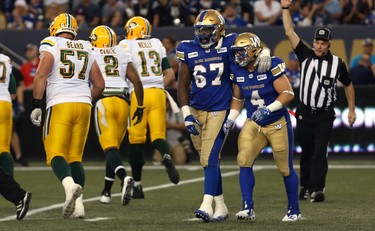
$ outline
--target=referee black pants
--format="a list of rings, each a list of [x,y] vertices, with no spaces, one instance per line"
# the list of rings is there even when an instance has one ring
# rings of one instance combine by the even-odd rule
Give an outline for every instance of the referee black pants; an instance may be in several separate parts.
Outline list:
[[[13,177],[9,175],[0,167],[0,194],[6,199],[16,205],[22,200],[26,192],[26,191],[21,188],[19,184],[15,181]]]
[[[314,111],[300,105],[298,105],[296,112],[297,125],[296,130],[298,142],[302,149],[300,161],[300,185],[306,189],[311,193],[315,191],[322,191],[325,187],[325,182],[328,169],[327,155],[328,157],[327,149],[333,128],[333,124],[335,117],[335,113],[333,108],[326,111]]]

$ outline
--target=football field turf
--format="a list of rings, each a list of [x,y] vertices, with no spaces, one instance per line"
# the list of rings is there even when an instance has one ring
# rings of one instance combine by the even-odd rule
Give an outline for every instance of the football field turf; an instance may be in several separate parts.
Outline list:
[[[51,170],[42,163],[33,162],[31,167],[16,168],[15,177],[22,187],[32,192],[33,196],[27,216],[21,221],[15,221],[15,206],[4,199],[0,198],[0,230],[126,230],[226,230],[348,230],[375,230],[375,158],[368,160],[335,160],[329,162],[330,166],[327,179],[326,201],[322,203],[311,203],[307,201],[300,201],[300,205],[303,221],[286,223],[281,221],[286,212],[286,195],[281,175],[276,170],[272,160],[262,160],[257,162],[254,168],[256,181],[254,196],[256,220],[252,222],[240,220],[236,220],[234,215],[241,209],[241,195],[238,180],[239,169],[233,161],[222,163],[223,184],[225,201],[229,211],[229,217],[225,222],[211,223],[205,223],[194,218],[193,211],[198,208],[202,200],[203,184],[203,171],[197,162],[184,166],[178,166],[181,180],[178,185],[171,184],[163,167],[153,167],[151,161],[147,163],[143,171],[142,182],[145,194],[145,199],[132,200],[128,206],[123,206],[120,202],[120,182],[117,178],[113,187],[111,204],[105,205],[99,203],[99,197],[103,186],[104,170],[104,162],[84,162],[86,173],[86,185],[84,191],[84,202],[86,215],[84,219],[62,219],[62,206],[65,199],[63,188]],[[131,169],[127,168],[129,174]]]

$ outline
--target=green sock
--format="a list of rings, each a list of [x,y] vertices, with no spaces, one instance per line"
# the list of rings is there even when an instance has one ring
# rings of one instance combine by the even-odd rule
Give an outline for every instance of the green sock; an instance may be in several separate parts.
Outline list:
[[[153,147],[156,149],[164,156],[164,154],[169,154],[170,152],[169,146],[167,142],[165,140],[161,139],[158,139],[153,142],[152,143]]]
[[[114,182],[115,174],[108,162],[107,160],[106,162],[106,172],[104,186],[104,191],[106,191],[110,193],[111,191],[112,186]]]
[[[122,182],[125,177],[126,175],[125,167],[124,169],[123,165],[122,160],[118,150],[114,148],[113,148],[106,151],[105,154],[107,161],[115,173],[120,179]]]
[[[60,181],[62,181],[65,177],[72,176],[71,170],[70,166],[62,156],[57,156],[53,158],[51,162],[51,166],[55,174]]]
[[[0,154],[0,167],[2,167],[7,174],[13,177],[14,166],[14,162],[13,158],[10,153],[6,152],[4,152]]]
[[[131,164],[132,175],[135,181],[141,181],[142,167],[143,169],[144,162],[143,145],[141,144],[130,144],[129,160],[130,166]]]
[[[73,162],[69,164],[71,169],[72,177],[74,181],[74,182],[82,186],[82,188],[84,188],[85,182],[85,174],[83,166],[81,162]]]

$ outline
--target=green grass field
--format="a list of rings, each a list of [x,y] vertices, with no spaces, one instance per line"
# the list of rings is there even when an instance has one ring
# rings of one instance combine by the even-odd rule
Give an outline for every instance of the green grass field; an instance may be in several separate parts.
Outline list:
[[[86,186],[84,190],[85,219],[62,219],[62,204],[65,199],[63,188],[51,170],[42,163],[33,162],[32,167],[16,168],[15,172],[16,180],[26,189],[32,192],[33,196],[27,217],[22,221],[15,221],[15,206],[1,197],[0,201],[0,230],[130,230],[180,230],[319,230],[375,230],[375,159],[371,160],[362,160],[330,161],[330,168],[327,180],[326,201],[322,203],[311,203],[307,201],[301,201],[300,206],[303,217],[303,221],[291,223],[280,222],[286,212],[286,195],[281,176],[274,167],[273,161],[269,160],[257,161],[255,169],[256,184],[254,195],[256,218],[254,222],[236,220],[234,216],[241,208],[241,197],[238,180],[238,168],[233,161],[222,163],[223,184],[225,200],[230,213],[228,220],[218,223],[205,223],[200,220],[195,220],[193,211],[198,208],[202,200],[203,184],[203,172],[198,163],[193,163],[184,167],[179,167],[181,182],[175,186],[169,183],[166,173],[162,167],[154,168],[149,161],[144,169],[142,182],[146,198],[142,200],[132,200],[128,206],[121,206],[120,201],[120,184],[118,179],[114,184],[112,202],[109,206],[100,204],[98,200],[102,189],[104,173],[103,162],[93,162],[85,163],[86,171]],[[44,166],[39,168],[34,166]]]

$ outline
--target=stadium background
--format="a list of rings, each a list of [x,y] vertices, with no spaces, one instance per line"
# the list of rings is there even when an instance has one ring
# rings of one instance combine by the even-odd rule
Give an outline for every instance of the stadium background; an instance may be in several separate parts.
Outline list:
[[[347,106],[343,89],[338,88],[338,100],[336,109],[337,117],[335,123],[335,127],[329,150],[330,154],[351,156],[366,155],[375,156],[375,106],[374,102],[375,94],[374,87],[356,87],[357,122],[351,130],[347,125],[346,116],[347,110]],[[331,28],[333,34],[331,52],[343,58],[347,65],[352,57],[362,52],[362,40],[368,37],[372,38],[375,37],[375,32],[373,27],[358,26],[343,26]],[[21,120],[18,124],[20,139],[23,152],[26,157],[32,159],[44,159],[45,155],[41,138],[41,128],[33,127],[29,119],[29,111],[32,92],[26,92],[25,97],[25,103],[26,113],[23,114]],[[0,34],[0,48],[8,50],[8,54],[13,60],[16,66],[21,64],[25,46],[29,43],[39,44],[42,39],[48,35],[48,30],[40,30],[26,31],[2,31]],[[287,62],[291,47],[281,27],[267,27],[265,28],[251,28],[233,29],[227,30],[227,33],[233,32],[240,33],[245,31],[249,31],[258,35],[261,39],[271,50],[273,54],[281,57]],[[160,39],[167,35],[171,35],[180,41],[186,39],[192,39],[194,34],[192,28],[155,28],[152,36]],[[89,159],[104,158],[93,127],[91,126],[85,149],[84,158]],[[237,150],[236,140],[241,126],[242,121],[237,121],[236,126],[230,134],[222,152],[226,155],[235,157]],[[296,31],[305,42],[311,45],[315,28],[311,27],[305,27],[296,29]],[[90,30],[79,30],[78,39],[88,39]],[[289,106],[292,112],[297,105],[298,99],[298,89],[295,88],[296,98]],[[124,32],[122,28],[114,29],[121,40],[123,38]],[[122,146],[122,151],[126,153],[127,145],[126,138]],[[152,152],[151,146],[147,145],[147,156],[150,157]],[[295,154],[299,154],[298,142],[296,142]],[[175,97],[177,92],[171,90],[171,94]],[[269,154],[270,150],[267,147],[264,151]]]

